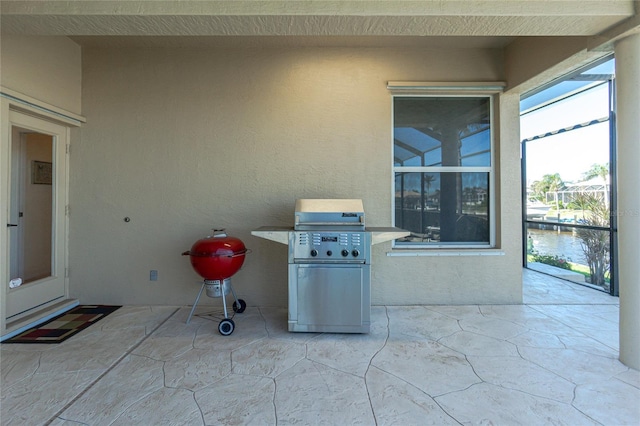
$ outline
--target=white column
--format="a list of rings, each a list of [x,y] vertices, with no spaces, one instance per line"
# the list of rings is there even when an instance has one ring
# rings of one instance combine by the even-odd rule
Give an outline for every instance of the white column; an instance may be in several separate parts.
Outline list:
[[[640,370],[640,123],[640,34],[635,34],[618,41],[615,45],[617,113],[617,130],[618,204],[617,208],[618,222],[618,233],[620,324],[620,361],[630,367]]]

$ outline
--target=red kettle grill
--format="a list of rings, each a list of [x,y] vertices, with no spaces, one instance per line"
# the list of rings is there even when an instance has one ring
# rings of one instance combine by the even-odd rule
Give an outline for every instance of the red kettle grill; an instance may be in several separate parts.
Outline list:
[[[183,252],[182,255],[189,255],[192,267],[204,280],[187,320],[187,325],[190,321],[200,298],[205,288],[207,296],[216,298],[221,297],[223,302],[224,316],[217,327],[221,335],[227,336],[233,333],[235,325],[232,319],[228,315],[226,300],[226,296],[230,291],[235,299],[232,308],[235,313],[243,313],[246,307],[245,301],[237,298],[236,294],[231,284],[231,278],[243,265],[246,255],[249,251],[240,239],[228,236],[223,229],[214,229],[213,234],[197,241],[192,245],[191,250]]]

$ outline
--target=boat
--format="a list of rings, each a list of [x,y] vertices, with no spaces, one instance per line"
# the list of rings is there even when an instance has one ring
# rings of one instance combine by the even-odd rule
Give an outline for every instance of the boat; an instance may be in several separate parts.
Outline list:
[[[541,218],[545,216],[552,207],[543,203],[540,201],[535,201],[529,200],[526,205],[527,211],[526,209],[528,219],[532,219]]]

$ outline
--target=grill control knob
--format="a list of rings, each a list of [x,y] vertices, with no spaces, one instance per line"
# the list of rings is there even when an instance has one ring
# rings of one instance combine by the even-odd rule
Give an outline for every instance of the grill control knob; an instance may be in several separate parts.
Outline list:
[[[329,250],[326,252],[327,256],[332,256],[332,254],[333,254],[331,250]]]
[[[341,253],[343,257],[347,257],[349,255],[349,251],[345,249],[344,248],[341,252]]]
[[[358,257],[360,254],[360,252],[356,249],[355,248],[352,252],[353,257]]]
[[[312,249],[310,253],[312,257],[316,257],[318,254],[317,250],[313,249]]]

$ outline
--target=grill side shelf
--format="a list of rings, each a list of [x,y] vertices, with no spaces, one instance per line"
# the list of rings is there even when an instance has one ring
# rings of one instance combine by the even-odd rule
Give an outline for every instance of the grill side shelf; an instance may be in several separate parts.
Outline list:
[[[289,233],[293,231],[293,227],[275,226],[263,226],[252,231],[251,234],[254,236],[287,245],[289,242]]]
[[[371,232],[371,244],[373,245],[392,240],[402,238],[410,235],[409,231],[400,228],[394,227],[368,227],[365,229],[367,232]]]

